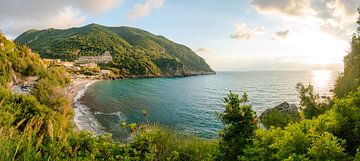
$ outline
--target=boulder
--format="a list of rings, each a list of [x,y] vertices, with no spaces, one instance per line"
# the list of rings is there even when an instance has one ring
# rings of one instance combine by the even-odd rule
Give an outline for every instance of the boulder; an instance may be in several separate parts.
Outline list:
[[[260,116],[260,120],[265,116],[269,114],[270,113],[275,110],[279,110],[283,115],[284,116],[288,115],[294,118],[295,119],[297,119],[299,116],[299,107],[298,107],[294,104],[290,104],[286,102],[284,102],[272,108],[265,110]]]

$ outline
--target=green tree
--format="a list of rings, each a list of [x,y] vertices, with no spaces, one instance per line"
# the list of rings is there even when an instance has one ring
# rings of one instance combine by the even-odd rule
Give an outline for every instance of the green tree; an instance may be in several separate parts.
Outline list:
[[[230,91],[230,93],[224,100],[225,105],[225,109],[223,113],[219,113],[218,116],[225,126],[223,130],[220,133],[219,149],[218,160],[237,160],[238,156],[242,155],[244,148],[252,143],[252,138],[256,129],[257,129],[256,115],[251,106],[247,104],[248,100],[248,96],[245,92],[241,98],[236,94],[235,94]]]
[[[344,58],[344,73],[338,78],[334,91],[337,97],[345,97],[348,93],[352,91],[356,91],[358,86],[360,85],[360,37],[359,35],[354,33],[352,38],[351,47],[351,51]],[[360,8],[358,8],[359,16],[357,23],[360,25]],[[358,31],[360,31],[360,27],[358,27]]]
[[[261,122],[266,128],[270,128],[272,126],[278,127],[282,127],[282,128],[286,126],[287,124],[295,122],[299,120],[300,116],[295,116],[288,114],[283,115],[283,113],[279,110],[275,109],[268,114],[261,118]]]
[[[304,86],[302,83],[298,83],[296,86],[296,90],[299,92],[300,104],[302,108],[302,110],[306,119],[312,119],[312,118],[324,113],[328,108],[329,110],[329,104],[326,103],[328,102],[323,102],[321,103],[317,102],[318,97],[314,92],[313,86],[309,84],[308,86]]]

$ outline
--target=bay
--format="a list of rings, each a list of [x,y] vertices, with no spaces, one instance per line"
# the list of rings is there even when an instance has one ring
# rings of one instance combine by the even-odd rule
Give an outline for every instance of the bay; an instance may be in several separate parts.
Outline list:
[[[97,133],[110,132],[115,140],[122,140],[127,135],[125,130],[120,127],[121,121],[125,120],[128,124],[134,122],[140,124],[148,122],[143,115],[142,110],[147,112],[148,119],[151,124],[158,124],[176,129],[182,133],[189,133],[206,138],[217,138],[218,132],[223,126],[214,113],[223,111],[224,106],[222,99],[231,91],[240,94],[247,92],[249,96],[251,105],[258,115],[265,110],[281,103],[285,101],[291,103],[299,104],[298,94],[295,89],[296,83],[312,84],[316,92],[321,96],[333,96],[331,91],[339,72],[335,71],[321,70],[314,71],[260,71],[238,72],[219,72],[215,75],[208,75],[180,78],[127,79],[119,80],[110,80],[100,81],[90,86],[85,92],[78,102],[86,111],[86,117],[91,117],[92,119],[83,120],[82,124],[87,130],[97,129]]]

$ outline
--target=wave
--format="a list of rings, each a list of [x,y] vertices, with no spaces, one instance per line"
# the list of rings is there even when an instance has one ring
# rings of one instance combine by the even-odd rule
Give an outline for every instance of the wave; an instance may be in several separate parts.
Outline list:
[[[82,102],[78,100],[83,97],[87,89],[91,84],[95,83],[95,81],[92,81],[84,86],[84,88],[78,91],[73,100],[74,110],[75,112],[74,121],[79,130],[81,130],[85,129],[85,130],[94,132],[98,134],[100,134],[104,133],[103,128],[96,118],[95,119],[94,115],[87,106],[81,103]]]
[[[119,118],[119,120],[124,120],[125,118],[125,116],[119,111],[114,112],[110,113],[105,113],[97,111],[96,112],[95,110],[94,115],[104,115],[111,116],[115,116]]]

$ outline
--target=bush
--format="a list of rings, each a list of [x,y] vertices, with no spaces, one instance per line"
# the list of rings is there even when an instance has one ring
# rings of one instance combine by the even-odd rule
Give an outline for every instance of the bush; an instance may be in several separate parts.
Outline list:
[[[272,126],[276,127],[280,127],[282,128],[286,126],[287,124],[292,123],[293,123],[299,120],[299,117],[295,117],[289,114],[287,114],[283,115],[283,114],[280,110],[276,109],[274,109],[269,113],[261,118],[261,122],[266,128],[270,128]]]
[[[344,151],[344,147],[345,141],[336,137],[330,133],[316,130],[316,129],[310,120],[305,120],[299,123],[290,124],[283,129],[279,128],[270,128],[269,130],[257,129],[255,137],[254,135],[253,143],[244,150],[244,155],[238,158],[244,160],[348,160],[349,158]]]
[[[312,85],[304,86],[303,84],[299,83],[296,86],[296,90],[299,92],[300,104],[302,108],[302,110],[306,119],[312,119],[312,118],[324,113],[324,112],[330,108],[330,105],[325,102],[319,103],[317,102],[318,96],[315,95],[314,90]]]
[[[209,140],[201,139],[191,135],[182,135],[174,130],[158,126],[155,125],[142,130],[140,133],[133,138],[133,142],[135,146],[141,149],[150,149],[151,160],[181,160],[188,161],[195,160],[193,161],[202,160],[214,160],[214,155],[217,149],[217,144],[216,140]]]
[[[219,160],[237,160],[238,156],[243,154],[243,149],[252,143],[252,138],[257,127],[256,116],[255,112],[252,110],[251,106],[247,104],[248,100],[248,97],[246,93],[244,93],[241,99],[237,94],[233,94],[230,90],[228,97],[224,98],[225,107],[225,111],[223,113],[219,113],[218,116],[223,123],[225,124],[225,128],[220,132],[219,151],[217,158]]]

